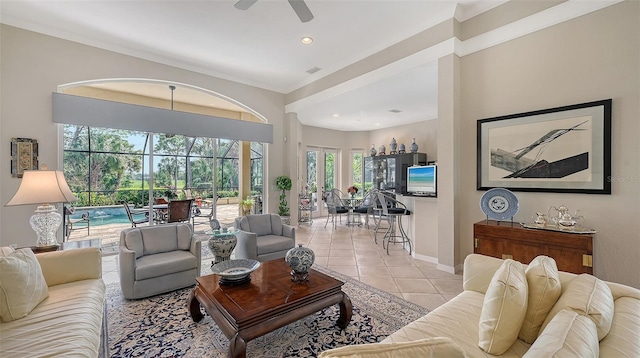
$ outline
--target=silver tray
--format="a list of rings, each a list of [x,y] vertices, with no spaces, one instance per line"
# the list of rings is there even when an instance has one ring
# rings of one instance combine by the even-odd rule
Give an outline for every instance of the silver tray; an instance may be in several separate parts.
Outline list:
[[[571,228],[561,228],[553,224],[548,224],[544,226],[541,226],[534,223],[520,223],[523,227],[531,229],[538,229],[542,230],[555,231],[567,233],[580,234],[595,234],[596,230],[584,227],[577,225]]]

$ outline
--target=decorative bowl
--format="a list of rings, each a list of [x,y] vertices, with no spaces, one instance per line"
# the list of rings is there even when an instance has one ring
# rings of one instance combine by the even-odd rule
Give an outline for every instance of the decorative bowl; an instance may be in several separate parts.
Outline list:
[[[252,259],[236,259],[234,260],[224,261],[214,265],[211,268],[212,273],[219,275],[224,281],[231,281],[242,280],[248,278],[252,272],[260,267],[260,262]]]

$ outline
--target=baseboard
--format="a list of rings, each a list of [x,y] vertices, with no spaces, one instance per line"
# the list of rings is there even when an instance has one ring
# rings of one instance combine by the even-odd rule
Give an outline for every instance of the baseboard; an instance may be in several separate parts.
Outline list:
[[[437,257],[433,257],[431,256],[418,254],[414,252],[412,256],[416,259],[427,262],[436,264],[436,268],[439,270],[454,274],[456,273],[456,271],[457,267],[448,266],[448,265],[439,264],[438,262],[438,258]]]

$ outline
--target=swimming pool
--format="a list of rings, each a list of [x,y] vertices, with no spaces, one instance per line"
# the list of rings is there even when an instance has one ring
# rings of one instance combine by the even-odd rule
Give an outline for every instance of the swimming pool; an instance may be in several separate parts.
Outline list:
[[[121,205],[114,205],[110,206],[76,207],[74,214],[69,216],[74,219],[79,219],[83,214],[88,212],[91,226],[98,226],[112,224],[117,224],[128,223],[130,222],[123,206]]]

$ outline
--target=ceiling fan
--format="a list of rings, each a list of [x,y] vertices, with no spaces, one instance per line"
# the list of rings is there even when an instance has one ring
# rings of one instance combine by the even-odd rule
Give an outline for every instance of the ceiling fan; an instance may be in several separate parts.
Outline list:
[[[303,0],[287,0],[300,20],[304,23],[311,21],[314,17],[310,10]],[[233,6],[240,10],[246,10],[250,8],[258,0],[240,0]]]

